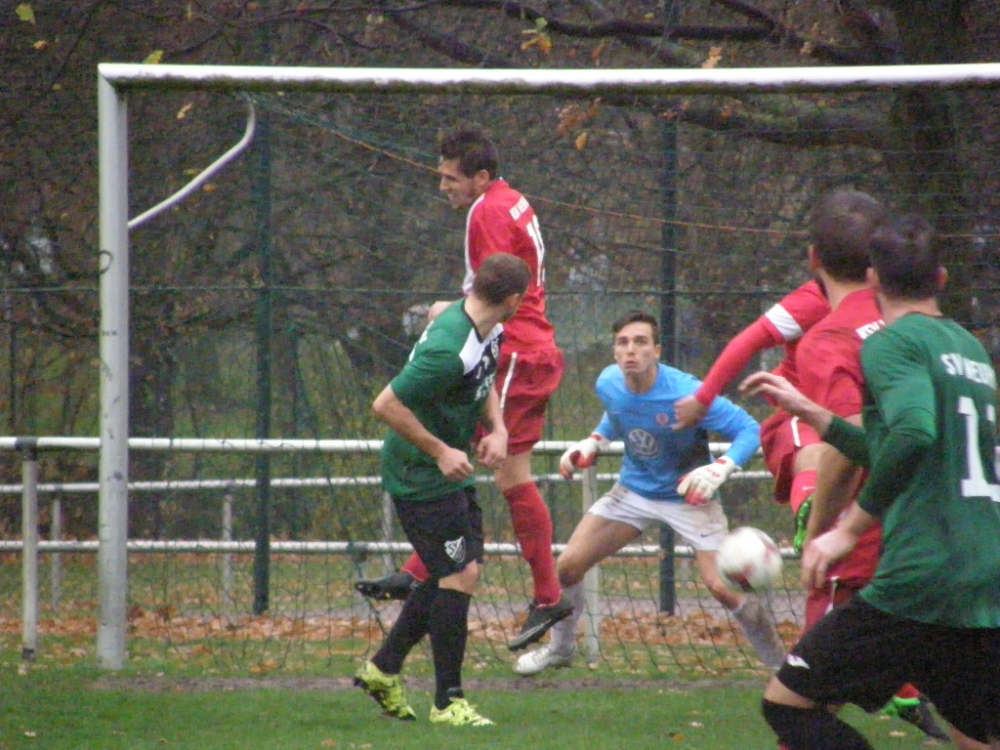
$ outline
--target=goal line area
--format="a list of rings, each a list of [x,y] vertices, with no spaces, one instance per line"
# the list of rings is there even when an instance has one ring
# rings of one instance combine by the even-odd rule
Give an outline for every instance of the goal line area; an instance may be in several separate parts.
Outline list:
[[[684,70],[439,70],[221,67],[103,64],[98,71],[100,200],[97,275],[77,277],[52,268],[40,244],[37,273],[49,286],[2,289],[6,306],[0,352],[10,352],[11,381],[35,435],[96,435],[101,449],[42,454],[39,483],[97,482],[97,497],[62,492],[62,536],[99,542],[101,553],[61,553],[80,573],[62,592],[83,591],[103,668],[121,668],[134,643],[179,644],[175,632],[140,642],[136,623],[190,618],[190,649],[258,658],[239,628],[211,614],[221,607],[220,555],[129,552],[130,543],[222,538],[222,499],[232,494],[232,539],[255,542],[253,553],[232,552],[233,616],[267,629],[285,621],[293,634],[318,615],[327,652],[363,653],[393,610],[358,600],[352,580],[400,563],[402,553],[318,555],[269,551],[270,542],[351,544],[381,539],[388,523],[378,483],[340,480],[378,477],[378,458],[373,452],[138,450],[132,439],[378,440],[385,434],[369,410],[374,397],[399,370],[421,330],[427,304],[460,294],[465,213],[454,211],[438,191],[436,144],[440,130],[461,123],[480,122],[498,141],[502,176],[531,200],[544,238],[548,312],[566,360],[566,376],[548,408],[545,441],[573,441],[588,436],[602,415],[593,382],[612,359],[610,323],[630,308],[653,312],[662,322],[664,361],[702,377],[728,340],[809,275],[805,259],[809,210],[818,196],[838,185],[867,191],[897,211],[921,210],[944,235],[950,276],[946,309],[1000,353],[1000,161],[994,125],[1000,65]],[[618,558],[603,571],[601,655],[618,669],[756,669],[756,664],[680,559],[671,567],[655,556]],[[528,604],[527,565],[513,554],[492,560],[476,602],[475,656],[490,664],[509,659],[502,640]],[[724,488],[731,525],[751,524],[788,543],[793,526],[787,509],[772,502],[770,481],[761,477]],[[579,486],[556,479],[558,452],[538,452],[533,467],[555,520],[555,544],[565,544],[581,513]],[[490,481],[482,484],[489,541],[514,543],[506,506]],[[236,477],[253,486],[162,486],[132,490],[137,483],[221,481]],[[305,637],[264,639],[268,656],[313,643]],[[770,413],[766,402],[743,399],[732,388],[726,393],[761,420]],[[73,331],[59,322],[70,312],[100,323]],[[679,622],[660,610],[666,588],[676,594]],[[16,484],[21,466],[7,454],[2,482]],[[318,486],[281,484],[293,477],[329,478]],[[781,355],[770,351],[752,366],[771,368]],[[47,537],[56,519],[42,511],[38,526]],[[799,602],[791,563],[786,600]],[[611,476],[619,467],[609,456],[598,471]],[[662,541],[656,533],[642,542],[654,550]]]
[[[353,590],[353,581],[397,569],[410,551],[374,476],[273,477],[270,484],[276,494],[326,492],[365,494],[381,513],[381,528],[360,525],[337,541],[277,538],[269,543],[269,608],[260,616],[250,612],[258,583],[254,562],[255,542],[239,532],[239,519],[254,510],[256,481],[252,478],[133,481],[129,489],[136,498],[160,491],[178,508],[196,501],[217,518],[217,538],[199,538],[129,539],[128,628],[131,658],[138,667],[150,661],[182,659],[190,666],[229,671],[315,668],[340,658],[370,654],[399,611],[399,603],[370,603]],[[581,635],[581,660],[605,675],[696,676],[757,674],[761,666],[740,631],[699,581],[690,550],[680,539],[670,563],[670,602],[663,601],[663,539],[649,533],[587,575],[587,609]],[[25,659],[58,661],[89,652],[95,623],[97,541],[58,538],[53,531],[31,551],[36,558],[34,569],[24,568],[29,552],[20,541],[0,541],[0,562],[9,572],[0,588],[9,609],[0,622],[0,629],[12,636],[19,630],[31,648]],[[469,654],[479,670],[492,670],[513,660],[505,644],[521,628],[531,594],[531,578],[515,544],[504,502],[487,474],[478,476],[488,537],[483,578],[472,606]],[[576,511],[556,515],[557,537],[565,537],[581,510],[613,481],[622,446],[614,443],[609,453],[577,482],[568,483],[556,474],[539,476],[541,486],[557,483],[575,499]],[[0,495],[16,493],[37,498],[42,515],[52,519],[94,503],[95,482],[42,482],[32,485],[0,485]],[[792,638],[802,621],[801,601],[791,560],[788,581],[765,598],[786,638]],[[191,450],[196,444],[213,451],[252,449],[254,441],[132,439],[132,448]],[[727,505],[740,502],[735,493],[769,480],[765,471],[736,473],[725,496]],[[313,441],[321,448],[347,453],[376,451],[378,441],[330,441]],[[27,458],[44,466],[53,456],[50,445],[73,446],[73,438],[40,438],[37,443],[50,446]],[[266,449],[283,452],[301,451],[303,441],[271,441]],[[547,440],[537,447],[541,457],[559,455],[567,444]],[[34,633],[24,628],[32,607]],[[24,476],[49,473],[35,467]],[[0,448],[10,450],[10,441],[0,439]],[[21,587],[15,569],[21,565]]]

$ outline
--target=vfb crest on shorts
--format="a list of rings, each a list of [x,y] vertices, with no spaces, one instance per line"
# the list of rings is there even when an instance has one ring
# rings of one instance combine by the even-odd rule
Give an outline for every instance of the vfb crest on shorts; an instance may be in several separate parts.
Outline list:
[[[630,431],[627,436],[628,443],[631,450],[635,455],[644,458],[650,458],[656,456],[658,452],[658,447],[656,437],[648,431],[640,428],[637,428]]]
[[[460,537],[454,540],[446,540],[444,545],[445,551],[449,558],[458,563],[464,563],[466,554],[466,546],[464,537]]]

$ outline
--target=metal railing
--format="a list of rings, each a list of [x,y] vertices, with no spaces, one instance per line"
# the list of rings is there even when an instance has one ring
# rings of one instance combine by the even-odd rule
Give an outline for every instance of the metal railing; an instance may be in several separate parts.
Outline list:
[[[38,437],[0,437],[0,451],[19,451],[22,456],[22,484],[0,485],[0,494],[22,494],[22,540],[0,540],[0,552],[22,552],[22,660],[35,660],[38,648],[40,597],[39,555],[51,554],[50,577],[51,607],[58,610],[62,580],[61,553],[100,553],[100,541],[61,540],[61,499],[53,499],[50,540],[39,539],[39,494],[58,493],[98,494],[99,482],[39,483],[39,452],[59,450],[100,450],[100,438]],[[373,453],[381,450],[382,440],[278,440],[159,438],[129,438],[129,449],[138,451],[319,452]],[[230,555],[255,553],[258,542],[232,540],[232,497],[227,491],[222,501],[222,540],[127,540],[126,553],[166,553],[203,552],[222,554],[223,601],[231,600],[232,578]],[[391,570],[393,554],[412,552],[410,543],[392,541],[392,501],[383,493],[382,522],[383,540],[357,542],[271,541],[268,552],[283,554],[338,554],[373,553],[383,555],[383,565]],[[128,492],[250,488],[258,483],[253,477],[223,479],[140,481],[128,482]],[[270,487],[332,487],[382,484],[380,477],[270,478]],[[616,480],[617,473],[597,473],[595,466],[580,473],[583,513],[598,499],[598,483]],[[595,566],[585,576],[584,587],[588,612],[599,612],[600,566]],[[598,654],[599,620],[585,616],[583,650],[588,657]],[[628,545],[617,554],[622,557],[656,557],[664,551],[660,545]],[[562,455],[575,441],[542,441],[534,447],[537,453]],[[485,553],[497,556],[520,556],[520,547],[512,543],[487,543]],[[771,476],[767,471],[735,472],[734,479],[761,479]],[[694,557],[692,548],[679,544],[667,552],[682,558]],[[625,451],[622,442],[613,442],[605,454],[620,455]],[[726,451],[729,443],[710,443],[713,455]],[[99,586],[126,586],[126,582],[101,580]],[[537,479],[561,480],[560,474],[542,474]],[[479,476],[478,481],[492,482],[491,476]],[[557,555],[566,545],[552,545]]]

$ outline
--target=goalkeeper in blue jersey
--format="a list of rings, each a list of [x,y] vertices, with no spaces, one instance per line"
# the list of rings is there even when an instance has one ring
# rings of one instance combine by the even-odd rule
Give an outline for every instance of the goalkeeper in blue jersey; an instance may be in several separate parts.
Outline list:
[[[773,622],[758,599],[730,591],[721,580],[715,563],[716,551],[729,526],[716,491],[735,469],[750,459],[759,446],[759,424],[742,409],[722,397],[715,400],[703,421],[696,428],[673,430],[674,402],[695,392],[701,383],[695,377],[659,362],[661,351],[658,321],[651,315],[637,311],[626,314],[613,325],[615,364],[602,371],[595,389],[606,411],[592,435],[574,445],[561,457],[560,470],[569,479],[575,469],[591,466],[599,452],[613,440],[623,440],[626,447],[619,480],[582,518],[558,560],[557,570],[564,593],[573,604],[573,614],[552,626],[550,643],[517,659],[514,672],[531,676],[549,667],[569,666],[576,650],[576,626],[584,608],[582,582],[585,572],[632,541],[654,523],[666,523],[691,544],[702,580],[715,598],[735,617],[765,664],[776,669],[785,653]],[[733,442],[726,454],[714,462],[707,448],[707,429]]]
[[[914,683],[954,727],[953,737],[960,748],[1000,748],[1000,490],[995,463],[997,420],[997,381],[988,353],[974,336],[941,313],[935,296],[948,277],[938,262],[939,250],[930,227],[918,219],[900,219],[878,230],[871,241],[871,279],[887,326],[866,339],[861,356],[866,385],[862,430],[804,398],[785,379],[761,372],[744,381],[743,391],[765,394],[810,425],[851,460],[869,468],[870,477],[838,526],[808,542],[803,555],[803,583],[811,586],[824,579],[830,566],[850,552],[860,535],[880,518],[883,526],[883,549],[874,578],[848,603],[830,612],[801,639],[764,691],[763,714],[784,745],[793,750],[870,750],[863,735],[826,709],[830,704],[853,703],[870,712],[880,708],[901,683]]]

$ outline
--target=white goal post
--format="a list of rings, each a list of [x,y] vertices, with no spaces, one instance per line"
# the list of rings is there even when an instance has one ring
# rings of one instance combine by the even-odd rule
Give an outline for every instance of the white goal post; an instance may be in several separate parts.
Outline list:
[[[760,92],[805,92],[885,89],[909,86],[942,87],[989,85],[1000,81],[1000,63],[946,65],[827,68],[580,70],[318,68],[162,65],[107,63],[98,66],[100,339],[99,580],[98,661],[103,668],[122,669],[126,656],[127,570],[127,510],[129,469],[129,256],[127,99],[130,90],[299,91],[408,94],[446,91],[483,94],[610,95],[649,95]]]

